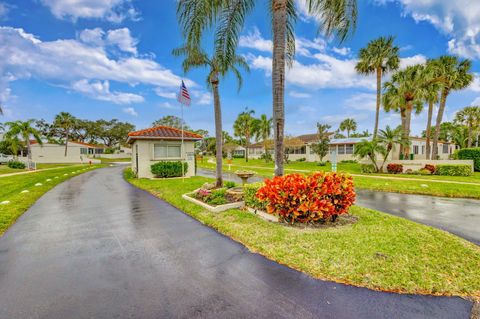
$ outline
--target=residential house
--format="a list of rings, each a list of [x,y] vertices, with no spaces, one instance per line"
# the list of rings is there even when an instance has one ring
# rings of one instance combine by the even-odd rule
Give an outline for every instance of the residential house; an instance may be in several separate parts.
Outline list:
[[[68,141],[67,153],[65,156],[65,145],[63,144],[45,143],[41,145],[35,141],[31,141],[31,145],[32,161],[36,163],[78,163],[99,162],[90,158],[103,154],[105,147],[102,145],[97,145],[76,141]]]

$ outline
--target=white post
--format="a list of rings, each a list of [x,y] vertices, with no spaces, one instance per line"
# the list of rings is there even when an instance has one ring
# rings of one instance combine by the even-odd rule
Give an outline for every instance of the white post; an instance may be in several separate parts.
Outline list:
[[[184,123],[183,114],[183,103],[181,103],[181,157],[182,175],[182,181],[184,181],[185,172],[184,171],[184,155],[185,151],[184,146],[184,134],[183,121]]]

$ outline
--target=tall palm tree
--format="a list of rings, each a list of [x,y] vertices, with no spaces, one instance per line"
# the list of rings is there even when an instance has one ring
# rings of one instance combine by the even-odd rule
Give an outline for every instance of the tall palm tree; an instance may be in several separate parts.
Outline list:
[[[441,57],[431,62],[432,67],[437,78],[441,86],[441,92],[438,113],[437,113],[435,129],[432,142],[433,142],[432,159],[436,159],[438,154],[438,143],[440,131],[440,126],[442,122],[448,96],[453,91],[460,90],[465,88],[470,85],[473,80],[473,76],[471,72],[471,61],[467,59],[461,60],[455,56],[441,56]]]
[[[382,172],[385,163],[387,159],[391,152],[395,150],[396,145],[403,145],[402,136],[402,130],[398,127],[394,129],[387,125],[384,131],[380,128],[379,133],[377,138],[379,142],[384,148],[385,150],[383,154],[383,159],[381,167],[379,169],[380,172]]]
[[[387,37],[380,37],[369,42],[365,48],[360,49],[359,54],[359,60],[355,68],[358,73],[366,75],[376,74],[377,89],[376,104],[375,127],[374,125],[373,139],[377,136],[379,121],[379,117],[381,102],[382,77],[386,72],[398,70],[400,62],[399,55],[399,47],[393,44],[394,38],[392,35]]]
[[[259,124],[255,133],[255,137],[257,141],[262,141],[264,149],[265,154],[267,154],[268,150],[267,148],[268,140],[271,136],[272,126],[272,118],[268,118],[266,114],[262,114],[259,119],[257,124]]]
[[[468,148],[472,147],[473,136],[473,132],[476,128],[478,131],[480,124],[480,106],[468,106],[457,112],[455,118],[456,122],[460,123],[466,126],[468,130],[467,145]]]
[[[222,144],[223,139],[222,128],[221,104],[219,90],[220,79],[224,77],[227,73],[231,72],[236,76],[238,83],[238,90],[242,85],[242,79],[241,74],[238,68],[240,67],[248,71],[249,69],[248,65],[243,57],[236,55],[227,60],[217,52],[213,56],[209,56],[198,47],[186,46],[172,51],[173,55],[178,56],[184,56],[185,58],[182,64],[185,73],[196,67],[206,67],[209,71],[206,79],[207,85],[212,91],[214,100],[215,128],[216,146],[216,186],[220,188],[223,184],[222,169]]]
[[[350,133],[351,131],[355,131],[357,129],[357,125],[356,121],[352,118],[348,118],[346,119],[340,123],[339,127],[340,131],[347,131],[347,138],[350,137]]]
[[[252,136],[255,136],[258,129],[258,119],[253,118],[254,110],[245,109],[245,111],[239,114],[233,125],[234,131],[234,135],[242,139],[244,139],[245,143],[246,153],[245,158],[248,163],[248,150]]]
[[[41,145],[43,145],[40,134],[37,129],[33,125],[35,120],[31,119],[30,120],[24,121],[7,122],[6,125],[9,127],[7,133],[5,134],[8,140],[14,143],[13,149],[15,147],[18,151],[18,146],[19,136],[23,139],[27,149],[28,166],[30,170],[32,167],[31,141],[30,138],[32,137]]]
[[[243,29],[246,17],[253,9],[256,3],[263,3],[262,1],[248,0],[215,1],[209,0],[179,0],[177,6],[178,18],[186,43],[198,46],[201,41],[204,31],[212,27],[216,27],[215,38],[216,45],[214,50],[222,52],[225,59],[230,59],[234,56],[240,33]],[[273,33],[272,76],[272,90],[273,100],[272,104],[275,157],[275,175],[279,176],[283,175],[284,135],[284,126],[285,118],[284,111],[285,63],[293,61],[295,49],[294,26],[296,15],[295,0],[270,0],[269,8]],[[340,41],[344,41],[356,26],[357,8],[356,0],[327,1],[323,0],[306,0],[308,13],[317,17],[320,22],[320,29],[327,36],[335,35]]]
[[[424,87],[424,102],[428,104],[428,109],[427,122],[425,134],[426,138],[426,158],[427,160],[431,159],[431,138],[432,134],[431,129],[434,105],[439,102],[439,97],[441,88],[440,84],[436,78],[434,65],[432,65],[432,60],[427,62],[424,71],[424,75],[426,83]]]
[[[411,116],[414,109],[417,114],[422,110],[425,91],[424,65],[414,65],[393,74],[391,80],[385,83],[384,86],[385,92],[383,96],[383,101],[384,107],[387,112],[393,110],[400,113],[401,117],[402,137],[401,153],[404,157],[408,157],[409,153],[409,144]]]
[[[76,119],[74,116],[67,112],[61,112],[55,117],[54,121],[53,126],[63,130],[64,135],[65,139],[65,150],[64,154],[65,158],[67,156],[68,148],[68,144],[70,136],[71,131],[75,128]]]

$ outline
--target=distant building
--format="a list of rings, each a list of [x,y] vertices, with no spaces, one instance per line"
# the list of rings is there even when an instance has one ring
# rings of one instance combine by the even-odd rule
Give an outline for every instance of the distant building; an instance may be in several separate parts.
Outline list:
[[[31,141],[32,160],[36,163],[87,163],[90,161],[95,161],[90,158],[100,155],[104,153],[105,146],[101,145],[97,145],[76,141],[68,141],[67,155],[65,157],[65,144],[44,143],[42,146],[35,141]]]

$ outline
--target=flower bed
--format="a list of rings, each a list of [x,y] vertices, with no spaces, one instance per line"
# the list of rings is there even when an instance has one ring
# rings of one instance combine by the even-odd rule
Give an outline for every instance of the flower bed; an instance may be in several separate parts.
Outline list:
[[[234,192],[229,192],[229,189],[234,189],[233,185],[229,184],[228,187],[215,189],[212,184],[205,184],[199,189],[191,193],[182,195],[184,196],[182,197],[201,206],[204,207],[213,212],[218,212],[234,208],[238,208],[244,206],[243,198]]]

